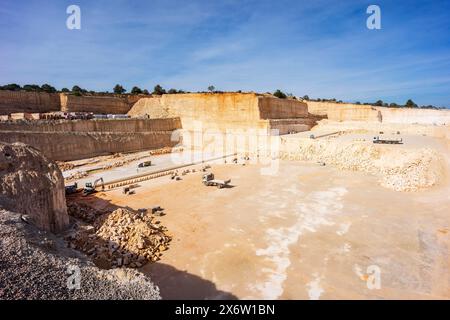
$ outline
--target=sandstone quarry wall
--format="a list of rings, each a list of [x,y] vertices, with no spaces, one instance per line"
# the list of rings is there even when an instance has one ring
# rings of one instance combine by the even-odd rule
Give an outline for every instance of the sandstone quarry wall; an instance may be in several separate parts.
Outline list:
[[[331,103],[325,102],[305,101],[307,105],[309,113],[320,116],[327,116],[329,107],[332,106],[337,105]]]
[[[317,125],[312,128],[313,131],[322,132],[332,132],[343,131],[359,133],[380,132],[380,131],[393,133],[399,131],[403,134],[432,136],[432,137],[448,139],[450,142],[450,125],[440,126],[436,125],[422,124],[394,123],[373,122],[355,121],[331,121],[326,119],[318,122]]]
[[[349,105],[344,106],[340,106],[328,109],[328,119],[334,121],[359,121],[378,122],[382,122],[382,113],[374,108],[370,106],[354,105],[356,106]]]
[[[163,131],[170,131],[176,129],[181,128],[181,123],[179,118],[167,118],[165,119],[118,119],[84,120],[48,120],[26,121],[10,121],[0,122],[0,131],[45,132],[76,132],[80,133],[85,132],[128,132],[133,133],[140,132]]]
[[[362,105],[341,103],[325,102],[307,101],[308,110],[310,114],[327,116],[330,121],[359,121],[376,122],[389,123],[416,124],[440,125],[450,124],[450,110],[440,110],[412,108],[395,108],[379,107],[367,105]]]
[[[61,110],[60,109],[60,98],[59,94],[55,93],[33,92],[0,90],[0,115],[7,115],[11,113],[27,112],[32,113],[37,112],[41,113]]]
[[[137,97],[133,96],[128,97],[128,96],[121,97],[117,96],[78,96],[63,94],[61,94],[61,111],[66,112],[91,112],[99,114],[126,114],[137,100]]]
[[[217,130],[221,132],[252,129],[270,129],[270,119],[302,119],[308,116],[306,104],[295,100],[281,99],[259,95],[252,93],[222,93],[218,94],[207,93],[203,94],[169,94],[158,97],[142,98],[134,105],[128,114],[135,117],[148,115],[150,118],[181,117],[183,130],[194,131]],[[288,124],[295,125],[292,121]]]
[[[321,116],[327,116],[329,120],[338,121],[380,121],[382,115],[373,106],[367,105],[361,105],[344,103],[322,102],[311,101],[307,101],[308,112],[314,115]]]
[[[52,160],[65,161],[84,159],[96,156],[125,152],[134,152],[144,150],[148,150],[174,146],[178,143],[171,141],[171,132],[162,132],[130,133],[126,132],[116,133],[66,133],[28,132],[24,133],[16,132],[0,132],[0,141],[12,143],[19,141],[31,146],[35,148]]]
[[[168,117],[169,112],[168,107],[164,106],[162,100],[162,96],[151,96],[153,97],[142,98],[137,101],[133,106],[128,113],[131,117],[138,117],[147,116],[152,119],[159,118],[164,118]]]
[[[285,134],[301,132],[310,130],[316,123],[316,119],[305,118],[303,119],[272,119],[268,120],[269,126],[269,130],[276,130],[280,136]]]
[[[101,155],[105,155],[122,152],[131,152],[175,146],[180,141],[171,141],[173,131],[180,128],[180,119],[137,119],[115,120],[99,120],[57,121],[55,125],[48,121],[25,122],[17,123],[0,123],[0,141],[9,142],[22,142],[37,149],[50,159],[64,161],[82,159]]]
[[[43,113],[55,111],[72,112],[91,112],[101,114],[126,114],[130,109],[142,96],[136,95],[112,96],[77,96],[65,93],[54,93],[36,92],[16,91],[0,90],[0,115],[7,115],[13,113],[27,112],[28,113]]]
[[[427,109],[405,108],[396,108],[376,107],[376,110],[380,111],[382,115],[383,119],[383,123],[415,124],[443,125],[450,125],[450,110],[446,109],[442,110]]]
[[[17,213],[29,215],[31,222],[41,229],[53,232],[60,232],[67,228],[69,224],[69,218],[67,212],[65,197],[64,180],[61,172],[57,165],[50,161],[36,150],[25,145],[18,143],[10,144],[0,143],[0,207]]]
[[[297,100],[289,99],[280,99],[273,97],[268,97],[264,96],[262,97],[258,97],[259,117],[262,119],[284,119],[301,118],[308,117],[308,108],[306,103]]]

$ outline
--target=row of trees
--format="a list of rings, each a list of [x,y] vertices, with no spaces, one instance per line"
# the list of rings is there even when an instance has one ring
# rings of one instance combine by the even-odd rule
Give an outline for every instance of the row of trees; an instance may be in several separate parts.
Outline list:
[[[408,99],[405,104],[401,105],[400,103],[400,105],[396,103],[390,103],[384,102],[381,100],[379,100],[374,103],[363,103],[366,105],[371,105],[387,107],[394,108],[400,108],[404,107],[409,108],[416,108],[435,109],[443,109],[443,107],[438,107],[431,105],[424,105],[420,106],[415,103],[412,99]],[[356,104],[361,104],[360,102],[356,102]]]
[[[47,84],[41,86],[37,85],[25,85],[22,87],[17,84],[7,84],[9,85],[0,86],[0,90],[20,91],[39,92],[57,93],[55,92],[71,93],[77,95],[88,94],[86,93],[95,94],[108,94],[108,91],[104,92],[89,91],[80,87],[81,86],[75,85],[71,88],[73,89],[63,88],[59,91],[54,87]],[[168,90],[164,89],[161,85],[157,84],[153,89],[154,90],[150,93],[154,95],[171,94],[175,94],[186,93],[186,91],[176,89],[172,88]],[[129,93],[134,94],[139,94],[150,95],[149,90],[134,86]],[[113,89],[113,93],[118,94],[126,94],[127,90],[121,84],[116,84]],[[215,86],[211,85],[207,88],[209,92],[217,92]]]
[[[30,91],[39,92],[44,92],[53,93],[57,92],[56,88],[48,84],[44,84],[41,86],[33,84],[29,84],[25,85],[22,87],[19,85],[14,83],[12,84],[8,84],[4,86],[0,86],[0,90],[20,91],[22,90],[32,92]]]
[[[41,86],[34,84],[29,84],[22,86],[14,83],[0,86],[0,90],[20,91],[35,92],[40,92],[55,93],[59,92],[66,93],[71,93],[75,95],[81,95],[89,93],[92,94],[108,94],[108,91],[104,92],[97,92],[92,90],[88,90],[84,89],[77,85],[73,85],[72,89],[64,88],[58,91],[56,88],[48,84],[44,84]],[[153,88],[152,94],[156,95],[160,95],[168,93],[170,94],[185,93],[185,91],[181,90],[173,89],[173,88],[166,91],[162,86],[158,84]],[[130,91],[131,94],[141,94],[148,95],[151,93],[146,89],[142,89],[134,85]],[[124,94],[128,92],[122,85],[118,84],[113,88],[113,93],[118,94]],[[208,88],[214,88],[212,85]]]
[[[68,88],[63,88],[59,91],[54,87],[48,84],[44,84],[40,86],[35,84],[27,84],[23,86],[14,83],[0,86],[0,90],[20,91],[37,92],[58,93],[56,92],[70,93],[78,96],[89,93],[90,94],[109,94],[109,91],[104,92],[88,91],[75,84],[70,91]],[[395,103],[387,103],[379,100],[374,103],[362,103],[358,101],[354,104],[371,105],[396,108],[402,107],[411,108],[419,108],[419,107],[412,99],[408,99],[404,105],[399,105]],[[151,94],[155,95],[170,94],[175,94],[186,93],[186,91],[174,89],[173,88],[166,91],[162,86],[158,84],[153,89]],[[335,98],[329,99],[310,99],[308,95],[305,95],[300,99],[309,101],[344,103],[342,100],[336,100]],[[296,97],[291,94],[285,93],[278,89],[272,94],[276,97],[283,99],[296,99]],[[131,94],[137,94],[150,95],[150,92],[146,89],[142,89],[134,85],[130,91]],[[113,93],[118,94],[124,94],[128,92],[122,85],[118,84],[113,87]],[[211,85],[207,88],[209,92],[217,92],[215,86]],[[420,108],[439,109],[440,108],[432,105],[425,106],[420,106]]]
[[[395,103],[388,103],[384,102],[381,100],[376,101],[373,105],[378,106],[391,107],[395,108],[400,107],[414,108],[418,108],[419,106],[410,99],[408,99],[406,103],[403,105],[399,105]]]
[[[410,108],[414,108],[437,109],[443,109],[443,107],[438,107],[431,105],[424,105],[420,106],[415,103],[412,99],[408,99],[405,104],[389,103],[384,102],[381,100],[379,100],[374,103],[367,103],[369,102],[362,103],[358,101],[354,104],[365,105],[370,105],[387,107],[394,108],[403,108],[401,107]],[[342,100],[338,100],[334,98],[328,99],[320,99],[322,98],[314,99],[310,99],[308,95],[302,96],[302,100],[311,101],[325,102],[344,103]],[[279,98],[286,98],[289,96],[278,89],[273,95]]]
[[[165,93],[173,94],[186,93],[185,91],[181,90],[173,89],[173,88],[166,91],[162,86],[158,84],[154,88],[152,92],[153,95],[158,95],[167,94]],[[144,94],[148,95],[151,93],[146,89],[142,89],[136,86],[134,86],[130,91],[131,94]],[[122,85],[118,84],[113,88],[113,92],[117,94],[123,94],[127,91]]]

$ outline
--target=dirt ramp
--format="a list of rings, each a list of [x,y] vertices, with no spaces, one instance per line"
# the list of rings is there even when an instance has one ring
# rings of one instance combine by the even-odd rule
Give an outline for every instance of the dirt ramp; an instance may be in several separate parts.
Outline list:
[[[69,223],[65,198],[64,182],[61,171],[56,164],[50,161],[33,148],[21,143],[8,144],[0,142],[0,207],[15,212],[28,215],[31,222],[41,229],[53,232],[59,232],[65,229]]]

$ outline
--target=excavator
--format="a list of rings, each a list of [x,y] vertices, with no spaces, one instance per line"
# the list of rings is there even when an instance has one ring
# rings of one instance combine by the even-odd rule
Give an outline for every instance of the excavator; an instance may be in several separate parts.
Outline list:
[[[103,192],[104,188],[104,181],[102,177],[101,177],[97,179],[96,179],[93,184],[91,182],[87,182],[83,190],[83,196],[87,196],[87,195],[95,193],[98,183],[101,182],[102,190]]]

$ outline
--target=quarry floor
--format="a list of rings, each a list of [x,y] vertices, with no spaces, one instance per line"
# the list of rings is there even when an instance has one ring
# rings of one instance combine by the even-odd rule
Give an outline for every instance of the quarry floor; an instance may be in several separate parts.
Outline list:
[[[165,209],[166,215],[159,218],[174,236],[169,250],[165,251],[160,261],[143,267],[142,271],[150,276],[160,288],[162,299],[369,299],[450,298],[450,228],[448,214],[450,195],[449,183],[420,192],[396,192],[379,186],[376,177],[361,173],[337,170],[331,167],[292,161],[280,161],[278,171],[274,176],[261,174],[262,165],[213,164],[211,170],[218,179],[231,179],[232,187],[223,189],[204,186],[201,182],[202,172],[190,173],[177,182],[167,176],[140,183],[135,195],[123,195],[121,188],[99,193],[85,200],[97,208],[128,207],[135,209],[159,205]]]

